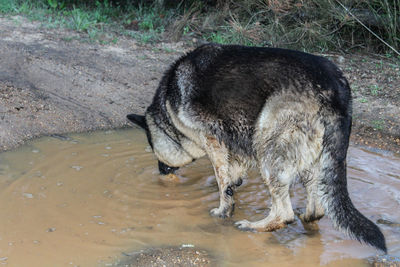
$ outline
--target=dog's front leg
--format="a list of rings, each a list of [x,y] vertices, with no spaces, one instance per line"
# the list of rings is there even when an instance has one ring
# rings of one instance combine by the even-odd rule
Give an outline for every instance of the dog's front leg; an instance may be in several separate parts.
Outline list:
[[[219,207],[211,210],[210,213],[213,216],[224,218],[232,216],[234,208],[234,204],[232,183],[229,174],[229,169],[228,152],[225,146],[221,144],[213,137],[207,137],[205,143],[205,149],[214,168],[214,170],[219,189],[220,203]]]

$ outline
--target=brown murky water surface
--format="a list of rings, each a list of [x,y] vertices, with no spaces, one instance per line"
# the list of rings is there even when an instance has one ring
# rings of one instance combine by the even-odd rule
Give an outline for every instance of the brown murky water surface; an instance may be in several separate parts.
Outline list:
[[[218,266],[315,266],[321,265],[336,266],[366,266],[365,258],[376,255],[377,251],[347,238],[333,228],[331,223],[326,217],[319,222],[319,231],[312,232],[305,230],[299,220],[286,228],[273,233],[257,233],[241,232],[233,227],[233,222],[242,219],[257,220],[266,216],[270,202],[268,192],[256,172],[240,187],[236,196],[236,210],[232,219],[223,220],[210,217],[208,211],[218,205],[218,192],[211,165],[207,159],[201,159],[178,171],[179,180],[171,181],[158,175],[156,161],[147,144],[143,132],[134,129],[78,135],[48,137],[37,140],[14,151],[0,154],[0,265],[17,266],[109,266],[124,260],[124,253],[155,247],[189,246],[208,250],[215,257]],[[375,222],[380,219],[400,223],[400,159],[393,156],[373,153],[357,148],[350,148],[348,166],[349,189],[352,200],[361,211]],[[400,225],[379,224],[386,237],[390,254],[400,256]],[[300,209],[305,207],[305,194],[301,185],[294,185],[292,192],[292,201],[294,208]]]

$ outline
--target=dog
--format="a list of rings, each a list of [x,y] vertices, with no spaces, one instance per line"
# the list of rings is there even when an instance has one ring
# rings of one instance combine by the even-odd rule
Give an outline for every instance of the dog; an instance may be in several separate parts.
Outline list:
[[[385,237],[377,226],[358,211],[351,202],[347,188],[346,159],[352,120],[352,104],[350,88],[347,80],[336,66],[325,58],[293,50],[229,45],[207,44],[199,47],[177,60],[164,74],[151,104],[143,115],[129,114],[127,118],[144,129],[149,143],[158,159],[159,172],[164,175],[175,172],[179,168],[207,154],[212,164],[219,189],[219,207],[211,210],[211,215],[223,218],[232,216],[234,208],[234,192],[244,179],[249,168],[258,168],[271,194],[272,204],[268,217],[252,223],[244,219],[235,223],[238,229],[256,231],[273,231],[284,227],[295,220],[289,194],[289,187],[297,178],[304,184],[307,194],[306,211],[298,217],[305,223],[317,222],[326,213],[333,222],[334,226],[360,242],[368,244],[386,253]]]

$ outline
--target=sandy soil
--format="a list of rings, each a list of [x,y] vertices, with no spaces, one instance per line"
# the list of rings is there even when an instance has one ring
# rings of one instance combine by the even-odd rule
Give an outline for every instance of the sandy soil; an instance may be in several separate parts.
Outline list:
[[[128,125],[124,115],[130,112],[144,112],[145,107],[149,104],[163,72],[172,62],[190,48],[181,43],[163,43],[141,46],[134,40],[120,36],[116,44],[101,45],[97,43],[83,42],[88,39],[81,34],[63,29],[47,29],[37,22],[31,22],[22,17],[0,18],[0,150],[7,150],[21,144],[26,140],[42,135],[122,127]],[[353,107],[354,119],[352,140],[357,144],[372,146],[400,153],[400,65],[391,59],[358,55],[349,55],[325,54],[342,68],[352,85],[354,98]]]

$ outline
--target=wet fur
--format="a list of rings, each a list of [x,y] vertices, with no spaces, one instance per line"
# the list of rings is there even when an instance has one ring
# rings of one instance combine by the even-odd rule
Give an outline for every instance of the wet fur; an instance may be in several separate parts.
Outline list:
[[[265,219],[255,222],[243,220],[236,223],[238,228],[259,231],[271,231],[284,227],[295,219],[289,196],[289,187],[298,176],[307,190],[307,210],[299,217],[306,223],[318,220],[327,213],[336,227],[358,240],[374,246],[382,251],[386,251],[385,239],[379,228],[355,209],[348,195],[346,177],[346,157],[351,126],[351,98],[349,85],[339,69],[327,59],[296,51],[268,48],[254,48],[239,46],[225,46],[210,44],[198,48],[176,61],[163,76],[152,103],[145,113],[145,127],[148,138],[158,159],[167,166],[179,167],[205,155],[209,157],[213,165],[220,193],[220,206],[210,211],[213,216],[227,217],[232,215],[234,208],[234,190],[241,182],[250,166],[258,168],[271,193],[272,205],[270,213]],[[142,123],[140,117],[131,117],[131,121]]]

